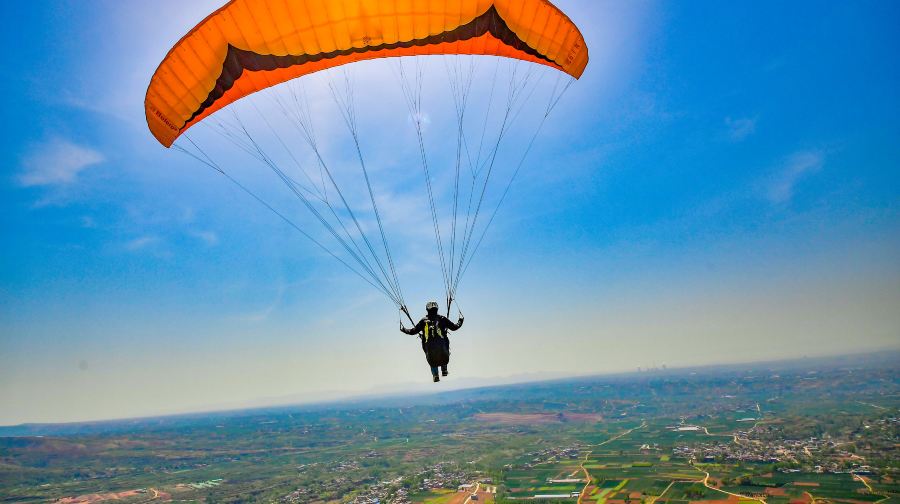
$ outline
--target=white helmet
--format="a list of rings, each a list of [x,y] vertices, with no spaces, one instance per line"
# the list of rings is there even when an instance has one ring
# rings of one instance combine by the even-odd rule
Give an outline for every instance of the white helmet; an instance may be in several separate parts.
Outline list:
[[[435,310],[436,310],[440,307],[436,301],[429,301],[426,305],[426,311]]]

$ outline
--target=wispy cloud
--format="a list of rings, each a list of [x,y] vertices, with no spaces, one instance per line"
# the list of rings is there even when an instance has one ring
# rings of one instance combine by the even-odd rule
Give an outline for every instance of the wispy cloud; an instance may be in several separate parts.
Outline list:
[[[239,314],[233,317],[236,320],[248,323],[259,323],[267,321],[270,317],[282,304],[287,287],[283,282],[279,282],[273,300],[263,307],[249,312]]]
[[[220,240],[216,232],[210,231],[194,231],[189,234],[195,238],[196,238],[204,243],[209,246],[214,246],[218,244]]]
[[[741,141],[753,134],[756,130],[757,118],[736,118],[726,117],[725,122],[728,129],[729,138],[733,141]]]
[[[134,252],[140,251],[157,244],[161,241],[159,237],[152,235],[146,235],[131,240],[125,243],[124,248],[129,251]]]
[[[422,129],[423,132],[428,130],[430,125],[432,124],[432,119],[430,115],[426,112],[417,112],[419,113],[410,114],[407,119],[410,124],[414,125],[418,123]]]
[[[792,154],[787,160],[784,166],[767,187],[767,198],[773,203],[778,204],[787,202],[793,197],[795,185],[804,177],[821,169],[825,160],[825,155],[820,151],[803,151]]]
[[[21,165],[22,170],[19,175],[18,182],[25,187],[65,186],[76,182],[80,174],[85,170],[104,161],[105,157],[98,151],[61,139],[52,139],[33,148],[23,159]]]

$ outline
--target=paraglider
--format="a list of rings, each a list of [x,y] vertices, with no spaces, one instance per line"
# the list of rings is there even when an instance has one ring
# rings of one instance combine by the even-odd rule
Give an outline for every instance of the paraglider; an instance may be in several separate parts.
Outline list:
[[[413,328],[406,329],[401,321],[400,330],[408,335],[418,335],[421,340],[426,359],[430,367],[434,382],[440,382],[439,368],[443,377],[448,376],[448,368],[450,353],[449,331],[458,331],[464,323],[464,316],[460,313],[458,321],[455,323],[439,313],[439,304],[435,301],[429,301],[426,306],[426,317],[422,318]]]
[[[379,58],[448,54],[473,54],[502,56],[551,66],[578,79],[588,63],[588,52],[580,32],[573,22],[547,0],[423,0],[400,2],[380,0],[231,0],[196,26],[170,50],[152,78],[145,100],[146,114],[151,133],[166,147],[170,147],[179,136],[211,114],[248,95],[294,78],[357,61]]]
[[[573,81],[581,77],[589,61],[588,51],[579,28],[559,9],[547,0],[231,0],[194,27],[168,52],[151,79],[145,99],[145,112],[150,132],[164,147],[173,147],[219,173],[361,279],[386,296],[413,323],[408,310],[365,151],[352,81],[346,68],[350,63],[383,59],[391,61],[415,131],[413,144],[419,151],[414,163],[422,167],[435,241],[449,311],[461,282],[546,120]],[[435,159],[428,154],[423,106],[424,58],[441,57],[446,73],[456,120],[455,158],[443,164],[453,165],[453,183],[433,186]],[[352,182],[360,184],[360,190],[348,191],[318,140],[303,80],[316,73],[330,74],[331,69],[343,70],[343,82],[327,84],[351,140],[342,152],[354,152],[361,172]],[[189,129],[202,124],[272,171],[322,228],[315,234],[240,178],[212,151],[190,136]],[[423,335],[423,346],[436,380],[438,367],[445,373],[450,348],[446,333],[459,327],[443,316],[429,303],[428,315],[406,333]],[[235,110],[236,103],[271,87],[265,94],[294,129],[280,128],[251,101],[282,157],[273,153]],[[535,113],[533,135],[519,142],[526,147],[509,160],[500,155],[503,142],[522,121],[522,111]],[[484,119],[474,119],[466,110],[474,94],[485,102]],[[445,216],[439,209],[442,191],[452,187],[452,202]],[[373,212],[368,217],[353,198],[352,193],[365,194]],[[498,62],[485,77],[477,73],[483,56]],[[537,101],[539,84],[550,74],[545,106]],[[501,172],[500,164],[507,168],[501,190],[491,193],[488,189]],[[509,79],[505,101],[494,93],[504,75]],[[320,176],[303,165],[302,145]],[[235,119],[230,124],[215,113],[228,108]],[[430,344],[432,333],[446,344],[446,351]],[[501,73],[499,60],[517,63]],[[468,134],[474,123],[481,128],[472,137]],[[482,210],[487,206],[494,206],[488,218]],[[474,92],[480,86],[490,92]],[[550,69],[541,75],[537,68]]]

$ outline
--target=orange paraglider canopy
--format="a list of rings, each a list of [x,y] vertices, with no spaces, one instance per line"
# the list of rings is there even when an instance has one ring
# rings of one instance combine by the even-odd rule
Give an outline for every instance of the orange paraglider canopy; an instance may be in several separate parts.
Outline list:
[[[551,66],[579,79],[588,63],[588,51],[581,33],[571,20],[547,0],[232,0],[196,26],[171,49],[153,76],[145,100],[146,115],[150,131],[167,148],[186,130],[212,113],[246,96],[279,83],[321,70],[363,60],[388,57],[447,54],[495,55]]]

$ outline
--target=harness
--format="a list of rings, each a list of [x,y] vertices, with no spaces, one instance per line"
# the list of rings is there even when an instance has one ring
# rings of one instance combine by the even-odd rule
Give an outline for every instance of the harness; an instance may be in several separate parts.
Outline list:
[[[431,326],[434,325],[434,331],[438,338],[442,338],[443,336],[440,326],[437,321],[433,321],[427,318],[424,329],[424,341],[427,342],[430,338],[430,334]]]

